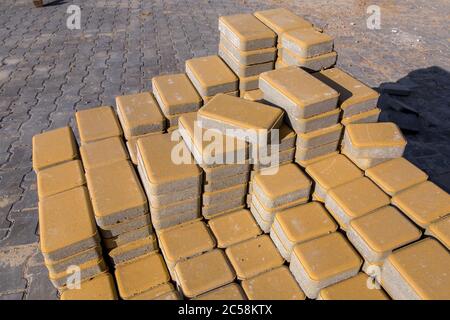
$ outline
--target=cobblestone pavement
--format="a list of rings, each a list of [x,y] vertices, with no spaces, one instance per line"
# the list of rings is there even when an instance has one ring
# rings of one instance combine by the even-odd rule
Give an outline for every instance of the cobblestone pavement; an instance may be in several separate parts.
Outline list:
[[[218,41],[217,16],[280,6],[291,8],[294,12],[304,16],[336,37],[336,49],[339,54],[339,66],[373,87],[377,87],[382,83],[399,81],[415,88],[410,96],[382,99],[383,119],[395,118],[402,123],[409,141],[406,156],[430,174],[431,179],[450,191],[450,63],[449,4],[447,0],[360,1],[342,0],[289,1],[165,0],[140,1],[131,0],[62,1],[43,8],[33,8],[31,0],[2,0],[0,7],[0,299],[55,299],[56,292],[48,281],[42,257],[39,253],[36,184],[31,167],[31,138],[36,133],[69,124],[74,127],[73,111],[100,105],[112,105],[117,95],[149,89],[151,76],[184,70],[184,59],[216,53]],[[374,3],[381,7],[381,30],[369,30],[366,26],[366,7]],[[82,17],[81,30],[66,29],[67,9],[70,4],[80,5]],[[405,113],[395,108],[400,103],[419,113]]]

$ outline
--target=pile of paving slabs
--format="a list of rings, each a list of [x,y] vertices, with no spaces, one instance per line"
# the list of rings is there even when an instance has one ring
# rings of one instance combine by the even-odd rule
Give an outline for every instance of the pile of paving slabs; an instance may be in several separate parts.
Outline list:
[[[76,133],[68,126],[33,136],[33,167],[37,177],[40,246],[51,280],[64,300],[124,299],[137,300],[160,300],[195,299],[202,300],[317,299],[326,300],[449,299],[450,241],[450,195],[428,179],[428,175],[402,156],[408,143],[395,123],[379,123],[378,93],[351,75],[334,66],[337,58],[332,37],[291,11],[280,8],[218,18],[220,41],[217,54],[186,60],[184,73],[160,75],[152,78],[147,91],[116,97],[116,107],[102,106],[76,111]],[[73,283],[73,272],[79,272],[81,283]]]

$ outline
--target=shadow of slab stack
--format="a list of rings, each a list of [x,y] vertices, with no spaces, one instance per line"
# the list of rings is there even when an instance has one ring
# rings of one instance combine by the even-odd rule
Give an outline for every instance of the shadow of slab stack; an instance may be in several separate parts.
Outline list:
[[[297,134],[295,159],[303,168],[312,163],[337,153],[338,146],[341,138],[342,125],[338,123],[339,119],[340,110],[337,106],[339,93],[300,68],[293,66],[271,71],[261,74],[260,79],[260,88],[264,94],[264,100],[274,104],[286,111],[286,117],[285,121],[290,125]]]
[[[99,235],[96,227],[89,195],[85,186],[86,182],[82,163],[79,159],[78,147],[73,133],[70,127],[64,127],[36,135],[32,139],[33,168],[36,172],[39,202],[39,224],[40,246],[49,275],[50,280],[63,296],[72,296],[69,292],[72,285],[79,287],[79,298],[91,299],[98,295],[105,299],[116,299],[115,287],[103,258]],[[102,282],[101,278],[109,278],[103,287],[91,287],[92,282]],[[74,277],[74,272],[78,272]]]
[[[295,30],[308,29],[312,29],[313,27],[312,23],[284,8],[275,8],[277,9],[272,9],[254,12],[255,17],[257,18],[273,31],[277,34],[277,51],[278,49],[277,59],[275,65],[275,70],[290,65],[283,61],[280,50],[282,48],[281,39],[282,34],[289,31]]]
[[[173,226],[188,221],[200,218],[201,202],[202,172],[195,162],[184,142],[180,137],[177,130],[171,133],[149,136],[139,139],[137,143],[137,148],[138,170],[146,192],[150,205],[150,212],[152,223],[155,229],[159,230]]]
[[[219,17],[219,23],[218,28],[220,32],[219,55],[228,65],[239,78],[239,83],[240,97],[243,97],[247,92],[251,92],[258,89],[258,78],[260,73],[274,69],[274,64],[276,57],[277,50],[275,46],[276,38],[276,34],[269,28],[260,21],[252,14],[237,14],[235,15],[223,16]]]
[[[381,111],[377,106],[379,97],[379,93],[361,82],[345,72],[338,68],[334,67],[326,70],[322,70],[319,72],[313,74],[315,77],[335,90],[339,93],[338,105],[341,110],[341,123],[344,127],[352,123],[368,123],[377,122]]]
[[[197,112],[183,115],[180,119],[179,132],[197,163],[204,171],[203,182],[202,205],[202,214],[204,218],[208,219],[225,213],[243,208],[245,203],[248,185],[250,166],[248,158],[248,143],[242,140],[232,136],[226,136],[220,130],[214,129],[207,129],[202,127],[202,122],[197,119]],[[216,106],[216,97],[209,103]]]
[[[279,66],[297,66],[309,72],[319,71],[323,69],[327,69],[335,65],[337,58],[337,54],[334,50],[334,38],[327,34],[316,28],[303,28],[299,29],[294,29],[281,34],[279,42],[278,55],[281,59],[282,63]]]
[[[202,98],[205,105],[218,93],[223,93],[232,96],[239,96],[239,80],[233,72],[221,58],[216,55],[194,58],[185,61],[185,70],[186,74],[193,85]]]
[[[124,126],[124,131],[120,126],[118,118],[111,107],[99,107],[76,112],[76,118],[82,144],[81,143],[80,151],[86,172],[86,179],[97,225],[100,231],[103,245],[112,263],[116,265],[157,249],[157,245],[150,219],[147,200],[133,164],[129,161],[129,157],[122,139],[122,131],[136,133],[143,129],[131,120],[136,120],[136,110],[132,113],[133,117],[129,118],[130,112],[121,113]],[[133,106],[144,106],[149,100],[141,95],[137,96],[119,97],[119,109],[125,108],[126,104],[138,101]],[[161,127],[161,121],[157,126]]]
[[[136,152],[136,143],[139,138],[147,135],[163,133],[166,128],[166,120],[154,96],[151,92],[143,92],[141,93],[133,94],[116,97],[116,108],[119,119],[123,129],[130,158],[134,165],[137,165]]]
[[[170,132],[178,128],[178,120],[181,115],[185,113],[197,111],[201,106],[203,102],[199,94],[185,73],[177,74],[161,75],[152,78],[152,83],[153,93],[161,108],[167,120],[168,131]]]
[[[275,172],[269,172],[266,170],[256,173],[252,182],[251,204],[250,209],[255,219],[258,223],[260,227],[265,233],[269,233],[276,214],[281,211],[308,202],[310,197],[311,185],[311,181],[304,173],[298,165],[294,163],[287,163],[289,164],[280,165]]]
[[[362,170],[366,170],[374,166],[395,158],[400,158],[403,154],[407,143],[401,131],[396,124],[388,122],[383,123],[362,123],[350,124],[346,126],[343,139],[341,145],[341,152],[347,156],[351,160]]]

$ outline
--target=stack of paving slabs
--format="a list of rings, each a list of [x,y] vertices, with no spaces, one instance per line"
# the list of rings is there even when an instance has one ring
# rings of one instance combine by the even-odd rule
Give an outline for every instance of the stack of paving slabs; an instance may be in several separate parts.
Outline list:
[[[170,276],[167,270],[163,257],[158,252],[152,252],[120,264],[116,265],[115,275],[117,283],[119,294],[122,299],[129,300],[178,300],[179,296],[170,282]]]
[[[450,215],[447,215],[447,216],[440,219],[435,222],[434,222],[428,226],[425,232],[426,235],[429,235],[440,241],[446,248],[450,250]]]
[[[90,279],[81,282],[79,288],[65,289],[61,294],[60,300],[118,300],[118,295],[116,290],[115,283],[113,276],[108,272],[103,272]]]
[[[405,149],[407,143],[401,131],[395,123],[387,123],[366,123],[350,124],[346,126],[341,151],[361,169],[365,170],[376,165],[392,159],[401,157]]]
[[[201,95],[204,104],[208,103],[212,97],[219,93],[224,93],[233,96],[239,96],[239,80],[233,72],[219,56],[214,55],[205,57],[193,58],[185,61],[185,70],[187,75],[197,91]]]
[[[139,138],[147,135],[161,133],[166,129],[166,120],[159,107],[152,93],[148,92],[134,94],[121,96],[116,97],[116,104],[118,116],[122,126],[127,143],[126,143],[132,161],[135,165],[137,164],[136,153],[136,143]]]
[[[81,145],[80,150],[81,157],[86,172],[96,168],[106,166],[118,162],[125,161],[129,160],[130,157],[122,138],[118,137],[109,138],[93,142]]]
[[[342,281],[320,290],[317,299],[320,300],[389,300],[389,297],[383,289],[378,285],[374,283],[372,278],[363,273],[358,273],[357,275],[348,279]]]
[[[278,130],[278,141],[274,136],[271,140],[271,143],[266,147],[261,147],[256,150],[256,156],[254,156],[255,149],[250,149],[253,165],[251,173],[250,171],[249,191],[247,198],[247,204],[249,208],[251,206],[252,182],[255,175],[261,171],[265,171],[265,174],[273,174],[270,172],[276,173],[277,169],[280,165],[294,162],[296,146],[295,148],[297,134],[286,124],[284,122]]]
[[[377,106],[379,95],[377,92],[340,69],[335,67],[330,69],[321,71],[312,75],[340,93],[338,104],[342,111],[341,119],[341,123],[345,126],[351,123],[364,123],[377,122],[381,111]]]
[[[225,251],[236,273],[237,278],[240,280],[248,280],[260,274],[282,266],[284,262],[284,260],[268,235],[261,235],[259,236],[228,247]]]
[[[258,77],[260,73],[273,69],[277,51],[275,46],[276,34],[255,17],[251,14],[235,14],[237,15],[221,16],[219,19],[220,40],[219,45],[219,55],[228,65],[239,78],[239,89],[241,92],[241,97],[246,93],[244,92],[258,89]]]
[[[371,266],[381,268],[384,260],[396,249],[418,240],[422,236],[422,232],[407,218],[399,211],[395,208],[391,206],[385,206],[370,213],[352,220],[347,231],[347,237],[359,252],[364,259],[364,263],[363,270],[370,274]]]
[[[338,123],[340,110],[337,106],[339,93],[303,70],[294,66],[286,68],[270,71],[260,75],[260,89],[263,91],[265,100],[279,106],[286,111],[286,120],[297,134],[296,151],[295,160],[304,167],[311,163],[336,152],[340,141],[342,129],[342,125]]]
[[[75,113],[76,121],[81,142],[81,145],[113,137],[121,137],[123,133],[117,117],[112,107],[108,106],[102,106],[94,108],[78,111]]]
[[[324,203],[329,190],[343,184],[354,180],[363,176],[364,174],[356,165],[345,156],[341,154],[336,154],[321,160],[320,160],[311,164],[306,167],[306,172],[314,181],[314,186],[313,199]]]
[[[281,211],[276,214],[270,230],[270,236],[277,247],[280,253],[286,261],[290,262],[292,252],[295,245],[311,240],[336,231],[338,227],[323,205],[318,202],[310,202],[305,204],[286,209]]]
[[[33,167],[37,176],[37,182],[38,196],[40,200],[47,197],[81,186],[85,184],[85,179],[83,167],[81,161],[77,160],[78,156],[77,145],[72,130],[68,127],[64,127],[33,136]]]
[[[292,274],[286,266],[281,266],[253,277],[242,281],[241,284],[249,300],[305,300],[305,295]]]
[[[197,121],[197,112],[182,115],[179,120],[179,132],[199,166],[204,170],[202,201],[202,215],[207,219],[231,211],[243,208],[245,204],[250,166],[248,162],[248,144],[243,140],[223,135],[218,129],[202,129],[200,121]]]
[[[283,122],[284,113],[281,109],[264,104],[222,94],[218,94],[206,105],[198,111],[197,116],[200,121],[203,128],[220,130],[224,135],[228,135],[243,139],[249,142],[251,146],[256,144],[256,148],[266,148],[271,141],[272,134],[275,130],[279,130]]]
[[[342,111],[341,120],[342,125],[346,126],[352,123],[364,123],[377,122],[380,114],[381,110],[377,108],[379,93],[374,90],[345,72],[338,68],[332,68],[312,74],[318,79],[340,93],[338,104]]]
[[[49,273],[49,277],[54,286],[60,290],[72,284],[74,271],[80,271],[79,275],[82,282],[108,270],[103,257],[93,213],[87,189],[81,186],[39,200],[39,219],[40,245]]]
[[[300,28],[287,31],[281,34],[279,41],[278,55],[282,62],[281,65],[294,66],[298,66],[310,72],[318,71],[332,67],[336,63],[337,57],[337,53],[333,51],[334,43],[334,39],[329,35],[322,32],[315,28]]]
[[[304,19],[296,15],[290,11],[284,8],[276,8],[262,11],[258,11],[254,13],[255,17],[257,18],[276,33],[278,41],[276,46],[281,49],[281,35],[286,32],[297,29],[313,28],[312,24]],[[275,65],[276,69],[287,66],[282,60],[279,54]]]
[[[214,249],[204,253],[179,262],[175,265],[174,272],[176,280],[184,296],[188,298],[201,298],[201,295],[219,288],[224,288],[235,280],[236,275],[230,263],[222,249]]]
[[[450,255],[447,249],[437,241],[431,238],[426,238],[422,240],[396,250],[386,259],[383,265],[381,276],[381,283],[383,287],[392,298],[396,300],[416,300],[420,299],[427,300],[450,300],[450,279],[448,271],[450,268]]]
[[[449,215],[450,213],[450,195],[435,184],[429,181],[426,181],[402,191],[392,197],[391,203],[399,209],[415,223],[424,229],[427,229],[432,224]]]
[[[87,171],[86,175],[89,191],[92,201],[96,221],[101,233],[104,246],[108,251],[110,257],[114,264],[117,264],[156,249],[156,241],[151,224],[150,217],[148,211],[148,203],[141,185],[132,164],[126,160],[122,160],[105,165],[93,168]]]
[[[216,247],[216,242],[204,221],[196,220],[195,221],[191,221],[162,230],[158,234],[158,238],[160,243],[161,251],[167,264],[172,279],[177,280],[174,273],[175,267],[178,263],[185,260],[212,250]]]
[[[343,235],[337,232],[334,232],[315,239],[298,244],[293,249],[290,260],[290,270],[305,293],[308,298],[314,299],[318,297],[320,290],[339,282],[354,276],[359,272],[363,261],[356,251]]]
[[[33,136],[32,143],[32,156],[33,168],[36,173],[47,168],[66,162],[77,159],[78,155],[77,144],[73,133],[70,127],[63,127],[61,128],[55,129],[44,133]]]
[[[252,184],[251,211],[254,217],[263,231],[268,233],[273,222],[277,212],[305,203],[309,200],[311,185],[311,181],[295,163],[290,163],[279,166],[277,173],[268,174],[264,171],[255,174]]]
[[[153,93],[159,104],[165,116],[168,120],[168,126],[170,131],[174,130],[178,125],[178,120],[181,114],[189,112],[193,112],[198,110],[202,104],[202,99],[186,74],[182,73],[178,74],[174,74],[157,76],[152,78]]]
[[[414,186],[426,181],[428,179],[428,175],[413,164],[401,156],[400,158],[392,159],[370,168],[365,171],[365,175],[378,185],[383,191],[391,196],[394,196],[400,192]]]
[[[245,209],[241,209],[214,218],[208,221],[208,225],[213,234],[216,239],[218,248],[222,248],[224,249],[233,245],[259,236],[262,232],[249,210]]]
[[[171,134],[167,134],[153,135],[141,138],[137,141],[137,150],[138,170],[146,193],[150,203],[150,211],[152,223],[156,230],[162,229],[191,220],[196,219],[200,217],[200,201],[202,181],[202,173],[200,168],[196,164],[189,150],[182,139],[172,140]],[[174,131],[174,136],[179,131]]]
[[[341,229],[347,230],[351,220],[365,215],[375,210],[390,204],[390,197],[387,195],[380,189],[371,180],[366,177],[361,177],[351,181],[330,189],[327,193],[325,201],[325,206],[339,224]]]

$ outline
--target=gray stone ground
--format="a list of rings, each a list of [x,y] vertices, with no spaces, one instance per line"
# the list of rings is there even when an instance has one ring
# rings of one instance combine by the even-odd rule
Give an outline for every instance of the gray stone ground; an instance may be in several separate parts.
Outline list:
[[[55,299],[57,294],[47,279],[47,273],[38,250],[38,229],[36,183],[31,167],[31,139],[34,134],[69,124],[74,128],[73,111],[96,106],[113,104],[115,96],[149,89],[151,76],[184,70],[184,60],[192,57],[213,54],[218,50],[217,16],[280,6],[285,6],[304,16],[336,37],[336,49],[339,54],[339,66],[373,87],[378,87],[381,83],[399,81],[415,88],[409,97],[388,97],[382,100],[383,119],[395,119],[405,128],[412,129],[406,133],[409,143],[405,156],[429,173],[433,181],[450,191],[450,49],[449,23],[450,7],[448,0],[359,1],[343,0],[288,1],[166,0],[128,0],[64,1],[42,8],[34,8],[29,0],[1,0],[0,5],[0,299]],[[82,12],[82,30],[66,29],[67,8],[71,4],[80,4]],[[366,7],[377,3],[381,8],[381,30],[369,30],[366,26]]]

